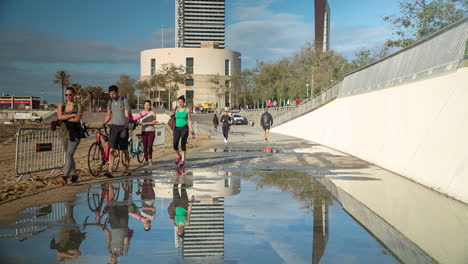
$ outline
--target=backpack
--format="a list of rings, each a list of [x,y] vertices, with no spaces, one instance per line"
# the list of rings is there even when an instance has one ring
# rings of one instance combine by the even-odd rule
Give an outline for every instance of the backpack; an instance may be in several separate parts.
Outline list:
[[[129,123],[133,123],[137,122],[140,118],[147,116],[145,115],[141,115],[141,112],[134,117],[131,111],[131,109],[127,110],[130,112],[129,115]],[[125,105],[124,105],[126,97],[120,96],[119,99],[120,103],[120,107],[121,109],[125,109]],[[112,100],[109,100],[108,102],[108,106],[111,110]]]

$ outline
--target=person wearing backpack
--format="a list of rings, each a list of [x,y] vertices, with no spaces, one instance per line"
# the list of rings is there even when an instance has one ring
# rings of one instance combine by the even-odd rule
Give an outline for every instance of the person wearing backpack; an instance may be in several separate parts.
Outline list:
[[[268,111],[268,109],[266,109],[264,113],[261,115],[260,122],[262,127],[264,131],[264,138],[265,142],[268,142],[269,132],[270,129],[273,124],[273,119],[271,115]]]
[[[105,120],[102,125],[104,127],[107,123],[111,122],[109,139],[110,149],[108,172],[104,173],[106,177],[111,178],[113,177],[113,171],[112,171],[115,158],[118,154],[117,150],[123,151],[125,160],[123,162],[125,169],[123,176],[130,176],[129,168],[130,162],[130,157],[128,147],[129,132],[128,131],[129,121],[131,113],[129,103],[127,98],[119,96],[118,91],[118,87],[112,84],[108,89],[110,97],[111,97],[107,105],[107,115]]]
[[[63,185],[68,184],[68,179],[71,173],[71,182],[76,183],[78,180],[78,176],[76,170],[76,165],[74,159],[74,154],[80,142],[81,138],[85,137],[84,133],[81,126],[81,120],[83,112],[83,107],[77,102],[73,102],[76,94],[74,87],[67,87],[65,91],[66,101],[63,102],[57,109],[58,120],[61,121],[59,131],[59,136],[66,154],[63,175],[59,178],[59,182]]]

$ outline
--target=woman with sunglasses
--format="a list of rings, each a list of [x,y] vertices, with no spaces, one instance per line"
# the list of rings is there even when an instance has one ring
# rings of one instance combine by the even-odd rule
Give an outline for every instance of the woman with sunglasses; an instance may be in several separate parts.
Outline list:
[[[77,182],[78,178],[76,171],[76,167],[74,159],[74,154],[81,140],[84,136],[81,126],[81,120],[83,112],[83,108],[78,102],[74,102],[75,94],[75,89],[72,87],[67,87],[65,93],[66,99],[57,109],[58,118],[61,122],[59,133],[59,136],[62,142],[65,153],[66,153],[64,171],[64,175],[58,179],[62,185],[68,184],[68,179],[71,173],[71,180],[73,183]]]

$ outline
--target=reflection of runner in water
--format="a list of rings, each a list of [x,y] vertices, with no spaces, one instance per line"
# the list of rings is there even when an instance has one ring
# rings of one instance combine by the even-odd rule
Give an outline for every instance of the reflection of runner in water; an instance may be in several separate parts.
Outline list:
[[[63,261],[75,259],[79,258],[81,256],[81,252],[79,249],[82,242],[86,237],[86,233],[81,231],[76,222],[73,215],[73,205],[70,203],[66,203],[65,206],[66,210],[66,214],[63,225],[60,232],[60,240],[57,244],[54,238],[50,243],[50,249],[54,249],[58,251],[56,256],[58,260]]]
[[[105,206],[108,211],[109,217],[110,231],[105,225],[104,230],[106,235],[107,243],[108,250],[111,255],[109,259],[109,263],[117,263],[118,257],[127,254],[130,244],[130,240],[133,234],[133,230],[129,229],[128,223],[129,217],[129,205],[118,205]],[[123,188],[125,193],[124,194],[124,201],[129,201],[130,189],[128,184],[125,184]],[[111,200],[113,199],[112,187],[109,191]]]
[[[173,201],[168,208],[168,212],[170,217],[173,221],[175,226],[177,226],[177,234],[179,237],[183,237],[185,233],[185,227],[190,225],[190,218],[192,207],[192,203],[189,202],[186,189],[188,185],[184,184],[181,185],[181,192],[179,192],[178,184],[173,184]]]

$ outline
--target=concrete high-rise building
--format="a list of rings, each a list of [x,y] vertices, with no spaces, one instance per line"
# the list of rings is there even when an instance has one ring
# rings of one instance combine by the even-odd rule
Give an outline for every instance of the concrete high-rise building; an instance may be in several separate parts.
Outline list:
[[[315,0],[315,47],[316,51],[320,52],[324,52],[329,50],[330,44],[330,10],[329,5],[327,0]]]
[[[216,42],[219,44],[219,48],[223,49],[225,46],[225,0],[175,0],[176,4],[176,19],[175,23],[176,27],[175,38],[176,48],[199,48],[202,42]]]

